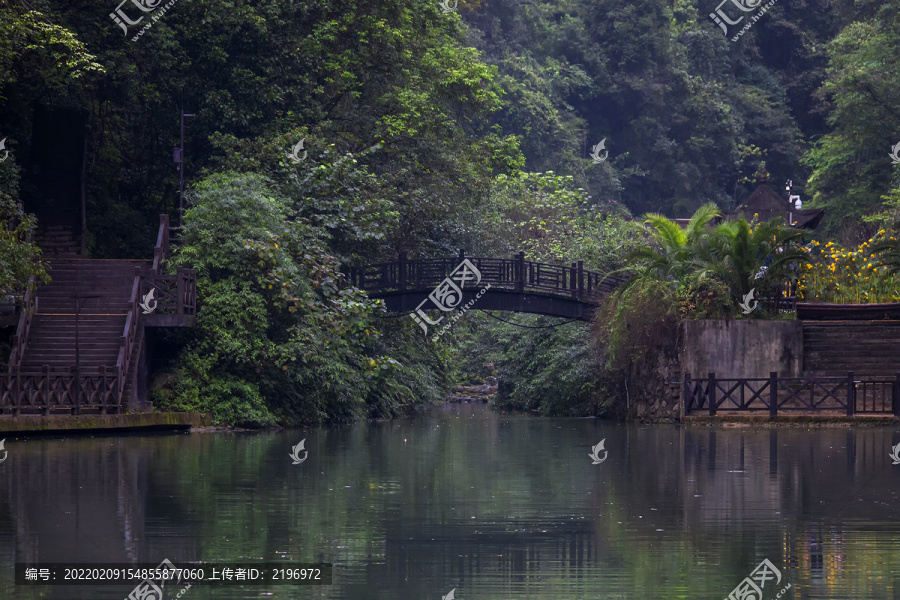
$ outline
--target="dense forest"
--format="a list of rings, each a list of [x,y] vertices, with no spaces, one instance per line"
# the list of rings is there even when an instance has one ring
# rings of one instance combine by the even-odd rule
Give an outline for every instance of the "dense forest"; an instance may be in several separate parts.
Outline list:
[[[452,256],[462,247],[471,255],[508,256],[523,250],[529,259],[549,262],[582,259],[590,269],[611,273],[629,265],[642,242],[629,220],[647,212],[682,219],[734,208],[754,190],[754,174],[764,166],[776,188],[789,178],[807,207],[827,210],[817,238],[845,245],[859,244],[881,231],[900,205],[900,171],[888,155],[900,139],[900,1],[779,0],[735,42],[708,16],[718,8],[713,0],[573,0],[533,1],[343,0],[255,2],[69,0],[0,1],[0,133],[9,156],[0,165],[0,293],[20,295],[30,275],[41,270],[29,233],[38,225],[22,207],[36,106],[76,107],[87,115],[87,250],[96,258],[150,256],[159,213],[177,214],[179,178],[171,149],[179,144],[179,111],[195,114],[185,125],[186,210],[174,262],[199,269],[199,327],[168,340],[177,351],[161,368],[153,398],[161,408],[210,411],[220,422],[270,424],[387,416],[442,398],[451,384],[480,374],[488,361],[497,365],[506,405],[551,414],[597,414],[611,410],[635,353],[655,321],[678,318],[689,291],[673,289],[673,310],[646,317],[654,282],[643,282],[644,297],[616,308],[619,314],[645,315],[645,329],[612,319],[591,327],[524,315],[506,316],[524,329],[472,311],[439,343],[425,343],[411,318],[393,318],[346,280],[345,268],[397,257]],[[609,159],[596,162],[589,154],[602,140]],[[306,155],[299,163],[288,155],[302,139]],[[713,295],[715,284],[693,282]],[[732,240],[749,232],[723,231]]]

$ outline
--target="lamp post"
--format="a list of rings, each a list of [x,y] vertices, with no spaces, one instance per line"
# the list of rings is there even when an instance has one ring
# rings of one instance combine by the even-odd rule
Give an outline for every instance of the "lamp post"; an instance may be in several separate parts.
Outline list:
[[[179,228],[183,223],[183,199],[184,177],[184,122],[185,118],[195,117],[195,114],[186,114],[181,108],[180,115],[180,147],[174,149],[173,156],[175,162],[179,164]]]
[[[792,184],[792,180],[788,179],[786,182],[786,192],[788,197],[789,207],[789,225],[792,226],[794,225],[792,217],[792,212],[794,208],[791,193]]]
[[[80,414],[81,395],[80,374],[80,335],[79,324],[80,310],[82,306],[82,300],[94,298],[100,298],[101,294],[84,294],[78,293],[76,297],[75,324],[75,400],[74,414]]]

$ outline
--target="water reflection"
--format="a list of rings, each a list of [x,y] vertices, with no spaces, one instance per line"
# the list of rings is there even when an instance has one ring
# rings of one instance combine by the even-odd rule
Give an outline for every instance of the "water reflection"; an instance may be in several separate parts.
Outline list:
[[[824,427],[805,429],[725,428],[621,425],[590,419],[544,419],[493,414],[479,405],[448,405],[418,419],[289,432],[7,440],[8,459],[0,467],[0,598],[123,599],[131,587],[14,587],[13,562],[158,562],[283,560],[335,563],[334,585],[319,588],[194,586],[183,598],[323,598],[336,599],[439,598],[455,587],[458,599],[724,598],[766,557],[780,569],[795,598],[893,598],[900,585],[896,519],[900,466],[893,467],[887,453],[900,438],[893,429]],[[291,447],[305,437],[309,459],[292,466]],[[608,460],[592,466],[590,449],[605,437]]]

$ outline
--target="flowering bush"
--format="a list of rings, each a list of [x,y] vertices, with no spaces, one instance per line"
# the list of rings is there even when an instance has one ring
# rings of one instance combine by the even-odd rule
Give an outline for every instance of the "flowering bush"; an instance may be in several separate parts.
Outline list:
[[[900,274],[891,271],[885,261],[885,252],[878,250],[887,243],[896,242],[896,238],[882,229],[874,236],[861,244],[854,250],[844,249],[832,242],[823,244],[813,241],[810,246],[813,263],[806,266],[798,290],[798,297],[805,301],[835,303],[876,303],[900,301]]]

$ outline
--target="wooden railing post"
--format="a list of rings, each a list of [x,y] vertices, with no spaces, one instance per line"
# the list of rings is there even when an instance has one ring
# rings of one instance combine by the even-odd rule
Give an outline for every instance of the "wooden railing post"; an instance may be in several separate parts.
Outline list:
[[[708,375],[708,387],[707,392],[709,408],[709,416],[714,417],[716,414],[716,381],[714,372],[710,372]]]
[[[683,379],[682,404],[682,412],[681,416],[683,418],[686,413],[690,411],[693,400],[691,377],[690,373],[685,372]]]
[[[577,274],[578,296],[579,298],[583,298],[584,294],[584,276],[583,261],[579,260],[577,263]]]
[[[770,410],[770,418],[775,418],[777,415],[778,393],[777,384],[778,372],[770,372],[769,384],[770,390],[769,408]]]
[[[169,243],[169,216],[166,214],[161,214],[156,246],[154,248],[154,258],[151,270],[154,274],[159,274],[162,268],[162,263],[167,259]]]
[[[573,262],[571,265],[569,273],[569,287],[571,296],[574,298],[577,296],[577,263]]]
[[[177,301],[177,315],[185,315],[186,296],[185,298],[186,283],[185,279],[186,277],[185,268],[179,266],[176,270]]]
[[[72,414],[78,414],[77,409],[79,402],[80,391],[79,370],[77,366],[72,366],[69,371],[72,378],[71,396],[72,404]]]
[[[847,394],[847,416],[853,416],[855,411],[855,403],[856,399],[855,390],[854,376],[852,371],[849,371],[847,377],[847,385],[848,389]]]
[[[893,385],[892,402],[892,412],[895,417],[900,417],[900,372],[897,372],[895,380]]]
[[[190,268],[189,273],[190,288],[189,293],[189,306],[191,315],[196,315],[197,290],[196,279],[196,270]]]
[[[14,366],[18,364],[17,356],[20,340],[18,335],[14,335],[11,339],[11,345],[12,349],[9,360],[8,371],[12,372]]]
[[[111,414],[111,410],[109,408],[109,403],[107,399],[109,396],[109,388],[106,373],[106,366],[102,365],[99,368],[99,380],[96,391],[97,395],[98,403],[102,402],[100,408],[101,414]]]
[[[42,414],[45,416],[49,415],[50,384],[49,365],[42,365],[42,384],[41,388],[42,404]]]
[[[398,268],[398,284],[399,290],[403,291],[406,290],[407,253],[404,252],[399,253]]]
[[[14,389],[15,391],[12,400],[12,415],[16,417],[20,415],[21,397],[20,366],[11,367],[15,380]]]
[[[525,268],[524,251],[520,251],[516,256],[515,261],[516,259],[516,292],[524,292],[525,276]]]

